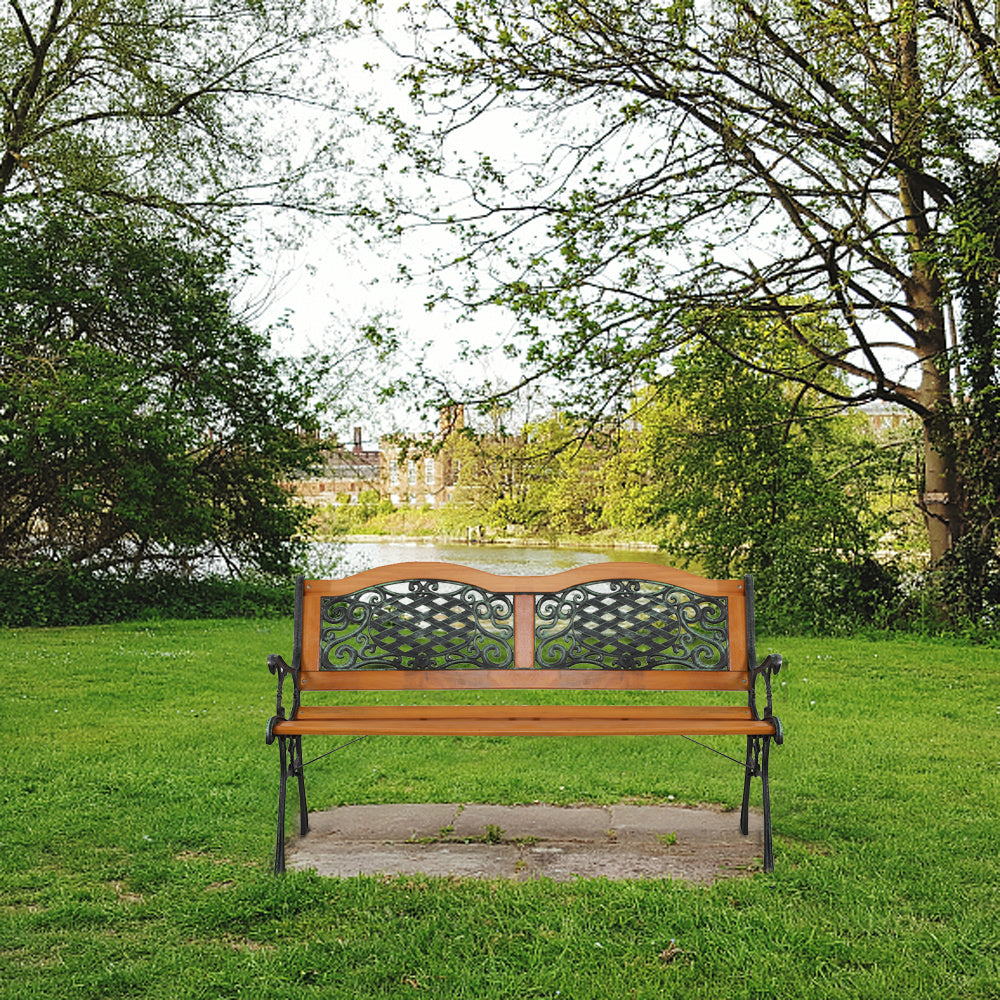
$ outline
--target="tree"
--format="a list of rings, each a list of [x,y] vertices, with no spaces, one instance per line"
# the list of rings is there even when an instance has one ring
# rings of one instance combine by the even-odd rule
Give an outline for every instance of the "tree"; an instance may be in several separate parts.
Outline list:
[[[342,28],[287,0],[197,0],[8,0],[0,22],[0,83],[3,147],[0,151],[0,208],[37,206],[44,201],[69,201],[77,211],[89,211],[93,202],[143,208],[202,229],[226,227],[226,217],[260,205],[318,209],[310,181],[316,169],[328,170],[336,145],[328,134],[308,144],[303,133],[324,121],[331,132],[332,86],[325,59],[326,43]]]
[[[242,223],[255,221],[263,232],[274,209],[332,213],[328,195],[344,137],[329,57],[331,40],[353,29],[326,8],[281,0],[8,0],[0,17],[0,378],[0,563],[17,567],[82,567],[119,573],[161,567],[180,572],[209,557],[233,568],[287,569],[302,517],[278,482],[311,463],[322,395],[329,366],[319,357],[296,363],[271,355],[269,340],[235,314],[225,277]]]
[[[1000,107],[1000,54],[995,9],[981,0],[889,0],[875,5],[827,0],[721,0],[623,4],[614,0],[462,0],[429,0],[412,10],[418,45],[405,77],[426,121],[442,123],[430,137],[399,119],[394,122],[396,144],[418,150],[423,171],[446,179],[456,173],[469,192],[468,208],[413,205],[416,221],[447,224],[459,231],[472,279],[440,294],[469,309],[499,302],[520,316],[528,379],[548,376],[579,387],[576,399],[595,413],[640,380],[656,381],[679,344],[694,336],[714,343],[752,370],[818,389],[845,406],[883,399],[916,413],[924,428],[923,481],[917,501],[924,514],[930,559],[936,564],[966,531],[970,497],[961,493],[959,446],[976,427],[957,418],[948,319],[954,303],[947,234],[954,225],[958,174],[995,161]],[[725,335],[733,314],[776,319],[815,365],[767,366],[735,348]],[[528,137],[503,136],[503,145],[466,164],[456,159],[452,135],[464,124],[483,124],[496,109],[515,113]],[[815,315],[834,315],[849,341],[835,349],[812,336]],[[816,370],[838,370],[848,381],[825,387],[812,377]],[[537,150],[518,161],[512,149]]]
[[[441,450],[456,481],[455,501],[474,510],[486,522],[497,526],[512,523],[526,524],[530,459],[523,429],[516,429],[518,422],[513,407],[508,404],[489,407],[485,412],[471,413],[461,409],[443,410],[437,446]]]
[[[536,524],[541,531],[559,535],[587,535],[601,528],[603,506],[605,501],[604,468],[613,453],[613,438],[604,427],[597,432],[584,421],[570,419],[565,413],[555,412],[546,419],[537,421],[525,429],[530,443],[528,476],[529,482],[527,506],[536,512]]]
[[[222,282],[227,259],[137,227],[134,220],[44,217],[30,227],[12,224],[0,214],[0,566],[43,571],[83,566],[91,571],[136,574],[159,569],[182,573],[212,560],[233,570],[286,571],[295,550],[294,538],[305,514],[279,482],[311,464],[318,448],[313,373],[270,355],[268,339],[233,316],[230,295]]]
[[[880,565],[874,554],[891,521],[876,501],[888,463],[888,454],[848,414],[832,420],[824,413],[823,396],[748,368],[729,353],[705,342],[688,344],[676,355],[672,374],[637,402],[634,429],[618,456],[608,463],[606,520],[657,526],[663,548],[692,568],[714,576],[733,577],[752,572],[758,577],[770,627],[804,624],[822,627],[875,620],[893,591],[892,571]],[[752,327],[744,329],[744,340],[756,339]]]
[[[468,497],[480,509],[486,522],[498,527],[514,523],[539,534],[588,534],[599,527],[602,500],[601,469],[610,452],[597,446],[597,436],[579,421],[556,411],[544,419],[524,421],[519,433],[511,433],[499,417],[512,415],[493,411],[493,430],[484,434],[468,433],[462,449],[469,457],[463,460],[460,497]]]

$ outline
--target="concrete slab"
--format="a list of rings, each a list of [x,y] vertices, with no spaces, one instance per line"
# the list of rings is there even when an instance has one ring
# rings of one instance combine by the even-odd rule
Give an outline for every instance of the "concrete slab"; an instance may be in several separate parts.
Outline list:
[[[310,842],[319,839],[352,842],[402,842],[441,838],[443,829],[451,824],[460,808],[459,804],[400,804],[391,806],[373,805],[347,805],[332,810],[309,813]]]
[[[706,807],[692,808],[670,805],[635,806],[629,805],[616,805],[611,808],[611,824],[618,839],[624,841],[669,838],[674,835],[678,844],[740,848],[748,843],[762,855],[763,849],[763,830],[761,817],[752,811],[749,837],[745,838],[739,831],[739,811],[724,811]]]
[[[447,877],[569,880],[576,877],[633,878],[676,878],[702,883],[759,870],[762,851],[761,817],[752,813],[750,837],[739,834],[739,813],[674,805],[583,807],[435,804],[351,805],[310,815],[310,834],[290,839],[286,851],[288,869],[315,870],[322,875],[345,877],[360,875],[422,875]]]
[[[599,807],[561,808],[540,804],[514,807],[476,804],[465,805],[454,820],[454,838],[469,839],[485,836],[489,829],[503,831],[502,840],[539,838],[549,840],[585,840],[599,842],[606,839],[611,825],[610,809]]]
[[[467,845],[387,844],[368,843],[361,845],[337,843],[303,850],[299,847],[289,848],[286,864],[289,869],[315,870],[320,875],[344,878],[362,875],[422,875],[436,877],[494,879],[511,877],[515,872],[519,855],[518,848],[510,845],[471,844]]]
[[[585,845],[569,844],[559,847],[536,847],[529,850],[530,860],[527,877],[546,877],[558,882],[575,878],[638,879],[673,878],[710,885],[717,878],[738,873],[736,868],[718,863],[715,859],[699,856],[695,852],[681,854],[663,847],[650,845],[642,846],[610,845],[600,850]]]

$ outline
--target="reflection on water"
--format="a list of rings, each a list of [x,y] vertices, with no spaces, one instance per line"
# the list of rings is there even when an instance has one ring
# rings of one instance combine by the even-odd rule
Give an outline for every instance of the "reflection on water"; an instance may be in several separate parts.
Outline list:
[[[310,545],[307,574],[317,578],[344,576],[374,567],[398,562],[427,561],[455,563],[503,575],[545,574],[558,572],[583,565],[611,561],[638,561],[669,565],[671,561],[663,553],[648,550],[561,548],[483,544],[446,543],[429,540],[406,542],[395,541],[377,542],[317,542]]]

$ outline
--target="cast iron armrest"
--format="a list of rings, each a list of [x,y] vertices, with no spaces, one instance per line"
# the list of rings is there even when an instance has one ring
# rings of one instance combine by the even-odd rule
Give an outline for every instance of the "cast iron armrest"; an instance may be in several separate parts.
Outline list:
[[[781,655],[771,653],[761,663],[751,666],[749,670],[750,678],[749,704],[755,719],[772,722],[775,727],[775,743],[780,745],[783,741],[783,734],[780,721],[773,713],[771,679],[780,672],[783,662]],[[756,682],[759,677],[763,677],[766,695],[766,707],[763,716],[759,713],[756,702]]]
[[[293,673],[293,668],[288,665],[280,655],[273,654],[268,656],[267,663],[269,671],[273,674],[280,674],[281,678],[286,674]]]
[[[778,674],[783,664],[783,659],[781,655],[773,653],[767,656],[761,663],[751,667],[749,671],[752,677],[761,674],[765,674],[769,676],[773,676]]]
[[[276,714],[267,722],[266,737],[266,744],[270,745],[273,741],[274,737],[273,729],[276,723],[285,719],[285,713],[282,701],[283,682],[286,676],[291,676],[293,683],[293,694],[292,715],[293,719],[298,711],[300,702],[299,679],[299,669],[288,665],[280,655],[273,654],[268,656],[267,664],[270,672],[277,675],[278,681],[276,704]]]

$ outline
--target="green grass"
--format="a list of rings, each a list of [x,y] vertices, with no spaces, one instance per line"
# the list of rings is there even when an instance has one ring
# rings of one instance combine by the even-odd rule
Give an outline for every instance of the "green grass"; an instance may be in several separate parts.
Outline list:
[[[759,645],[787,656],[776,699],[788,742],[771,756],[777,871],[702,888],[666,880],[517,883],[374,877],[334,880],[297,872],[276,880],[270,873],[278,754],[263,744],[264,721],[272,713],[274,682],[263,664],[269,652],[290,653],[290,622],[182,622],[3,632],[3,781],[0,826],[0,998],[168,998],[499,998],[1000,997],[1000,926],[995,915],[1000,874],[1000,652],[927,640],[772,640]],[[446,801],[516,802],[709,801],[738,806],[742,785],[739,769],[683,740],[636,739],[374,739],[361,742],[307,771],[313,808],[345,802]],[[670,962],[660,960],[673,939],[679,951]]]

